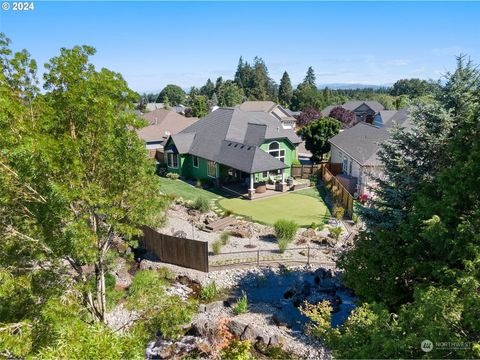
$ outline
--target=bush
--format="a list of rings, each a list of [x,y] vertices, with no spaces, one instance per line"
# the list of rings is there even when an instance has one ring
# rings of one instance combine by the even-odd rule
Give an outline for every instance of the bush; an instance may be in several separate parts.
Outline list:
[[[322,223],[317,224],[317,229],[318,231],[322,231],[325,227],[325,223],[321,222]]]
[[[180,178],[180,175],[176,173],[174,173],[170,172],[166,174],[166,177],[173,180],[176,180]]]
[[[341,227],[334,227],[329,229],[329,235],[333,238],[337,240],[338,240],[340,235],[342,232],[343,231]]]
[[[227,232],[222,232],[222,234],[220,236],[220,240],[222,244],[223,245],[227,245],[229,241],[230,234]]]
[[[191,208],[198,210],[203,213],[208,212],[210,209],[210,205],[209,200],[204,197],[200,196],[195,200],[191,206],[193,207]]]
[[[337,204],[334,206],[333,213],[334,217],[338,219],[342,219],[343,218],[345,213],[345,209],[341,206]]]
[[[253,359],[250,353],[252,345],[248,340],[234,340],[221,352],[221,359],[226,360],[248,360]]]
[[[225,211],[224,209],[223,217],[228,217],[232,215],[233,213],[230,209],[226,209]]]
[[[352,213],[352,220],[355,225],[358,224],[359,220],[359,219],[358,215],[354,213],[353,215]]]
[[[242,291],[242,296],[236,303],[233,309],[234,314],[237,315],[239,315],[248,312],[248,304],[247,293],[246,295],[245,291]]]
[[[295,157],[292,161],[292,165],[301,165],[301,162],[296,158]]]
[[[317,224],[314,222],[313,222],[309,225],[309,229],[315,229],[313,230],[317,229]]]
[[[222,240],[218,239],[220,240],[216,240],[212,245],[212,250],[215,255],[217,255],[221,253],[222,241]]]
[[[274,225],[275,236],[276,236],[278,242],[278,246],[281,252],[284,252],[290,242],[292,242],[295,237],[298,227],[298,226],[295,222],[287,220],[278,220]]]
[[[218,293],[218,289],[214,281],[204,287],[202,287],[202,289],[200,293],[200,298],[203,300],[210,302],[214,300],[217,297]]]
[[[195,187],[197,188],[201,188],[202,186],[202,181],[198,179],[197,179],[195,183]]]

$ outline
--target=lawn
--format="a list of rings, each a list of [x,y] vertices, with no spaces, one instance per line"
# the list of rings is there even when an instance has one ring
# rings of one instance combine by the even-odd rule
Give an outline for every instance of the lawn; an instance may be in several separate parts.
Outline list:
[[[214,189],[208,191],[200,188],[197,188],[181,180],[174,180],[167,178],[163,177],[159,177],[161,184],[161,191],[166,194],[181,197],[186,200],[194,200],[201,196],[211,200],[221,197],[226,194]]]
[[[252,201],[237,198],[229,199],[223,199],[218,202],[220,206],[231,211],[236,214],[248,217],[255,221],[267,224],[272,225],[279,219],[285,219],[292,220],[301,226],[307,226],[314,222],[318,223],[323,220],[326,216],[330,216],[330,212],[322,199],[324,192],[323,188],[311,188],[309,189]]]

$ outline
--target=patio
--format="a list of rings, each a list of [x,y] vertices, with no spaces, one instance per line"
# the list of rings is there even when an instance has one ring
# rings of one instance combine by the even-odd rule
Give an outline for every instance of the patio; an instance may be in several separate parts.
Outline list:
[[[287,190],[282,192],[275,184],[262,183],[258,183],[254,185],[255,192],[253,196],[251,191],[249,191],[249,186],[243,183],[239,182],[226,184],[222,185],[222,189],[227,191],[233,194],[241,197],[245,199],[254,200],[284,194],[288,192],[309,188],[310,180],[300,179],[298,180],[294,179],[291,184],[292,185],[287,186]]]

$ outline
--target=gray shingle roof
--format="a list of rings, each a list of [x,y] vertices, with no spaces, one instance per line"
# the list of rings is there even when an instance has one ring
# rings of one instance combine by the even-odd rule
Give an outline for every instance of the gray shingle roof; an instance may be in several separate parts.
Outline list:
[[[377,113],[383,110],[385,110],[385,107],[377,101],[349,101],[341,105],[332,105],[328,106],[324,109],[321,112],[322,116],[329,116],[330,113],[333,108],[340,106],[344,108],[345,109],[353,111],[355,110],[363,104],[365,104]]]
[[[379,148],[379,144],[384,141],[389,137],[388,131],[382,128],[377,128],[371,125],[364,123],[358,123],[358,124],[348,129],[344,130],[329,140],[330,143],[346,153],[361,165],[376,165],[380,163],[376,155]]]
[[[286,168],[285,164],[258,148],[265,140],[286,139],[296,146],[301,140],[292,129],[284,129],[279,121],[268,113],[260,112],[245,112],[238,108],[220,108],[172,137],[179,153],[187,153],[224,164],[246,172],[258,172]],[[229,143],[236,144],[238,146],[228,145]]]
[[[408,108],[403,110],[391,112],[381,112],[389,119],[385,121],[383,128],[378,128],[372,125],[364,123],[359,123],[351,128],[344,130],[329,140],[330,143],[346,153],[354,159],[361,165],[379,165],[381,163],[377,156],[379,145],[390,137],[389,130],[395,125],[397,125],[408,128],[411,126]]]

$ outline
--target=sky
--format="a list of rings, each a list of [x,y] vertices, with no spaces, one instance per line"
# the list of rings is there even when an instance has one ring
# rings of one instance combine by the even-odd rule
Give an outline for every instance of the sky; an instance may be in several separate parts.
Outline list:
[[[158,91],[171,82],[184,88],[203,85],[208,78],[232,79],[240,56],[251,62],[256,55],[263,58],[273,79],[278,82],[286,69],[294,84],[301,82],[309,65],[315,69],[318,84],[345,83],[378,84],[391,84],[402,78],[436,79],[455,66],[455,56],[461,53],[468,54],[474,62],[480,63],[480,2],[231,2],[92,2],[34,1],[34,11],[0,10],[0,31],[12,40],[12,50],[27,49],[40,65],[59,53],[59,48],[85,44],[96,47],[97,53],[91,60],[98,67],[105,67],[121,73],[133,90],[140,92]]]

